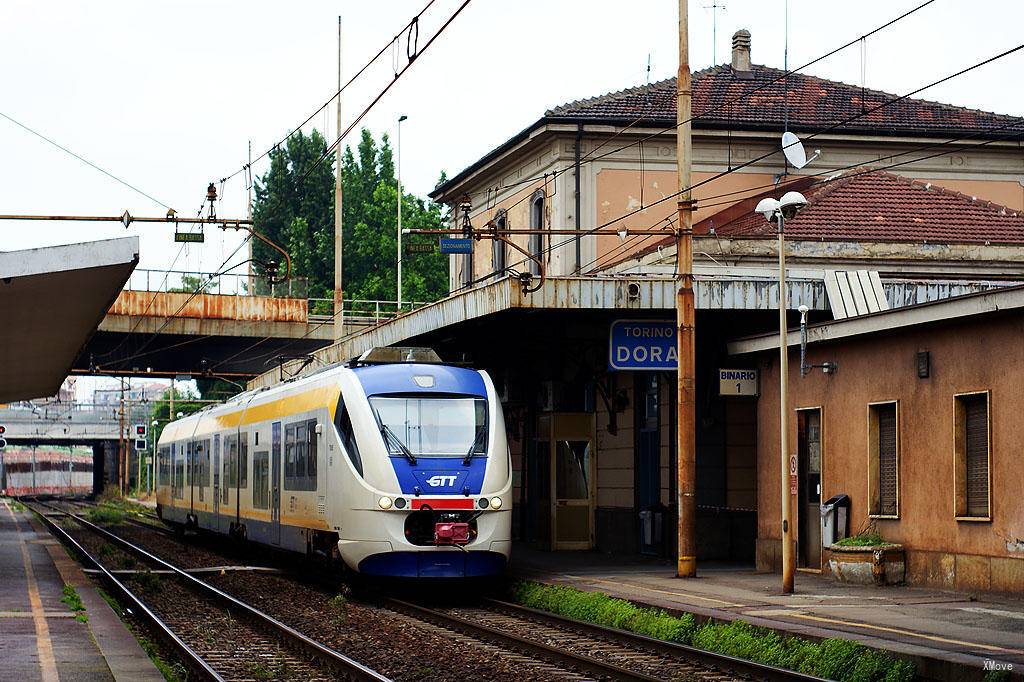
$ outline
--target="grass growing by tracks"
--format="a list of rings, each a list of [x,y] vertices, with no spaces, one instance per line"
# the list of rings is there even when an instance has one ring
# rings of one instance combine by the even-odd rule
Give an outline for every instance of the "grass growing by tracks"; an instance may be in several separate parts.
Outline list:
[[[88,615],[79,595],[73,586],[69,584],[65,584],[63,588],[63,596],[61,601],[66,604],[75,615],[75,620],[82,623],[88,623]]]
[[[817,642],[784,635],[740,621],[725,623],[707,622],[699,626],[692,614],[673,615],[659,609],[638,606],[628,601],[568,587],[521,581],[512,586],[512,597],[520,604],[575,619],[625,630],[710,651],[844,682],[908,682],[914,678],[915,668],[911,662],[848,640],[828,639]]]

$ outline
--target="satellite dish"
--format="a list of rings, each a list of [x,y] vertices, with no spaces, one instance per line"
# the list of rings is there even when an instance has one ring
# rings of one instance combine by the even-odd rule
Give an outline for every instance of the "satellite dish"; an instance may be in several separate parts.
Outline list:
[[[786,131],[782,136],[782,149],[788,162],[797,169],[803,168],[808,162],[805,150],[799,138],[792,132]]]

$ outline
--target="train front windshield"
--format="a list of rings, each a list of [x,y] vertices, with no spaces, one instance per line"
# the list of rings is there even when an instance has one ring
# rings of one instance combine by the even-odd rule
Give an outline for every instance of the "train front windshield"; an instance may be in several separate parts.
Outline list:
[[[402,456],[402,444],[416,457],[447,456],[468,456],[486,453],[487,433],[487,402],[481,398],[441,397],[391,397],[375,396],[368,400],[383,431],[389,432],[395,437],[384,437],[390,454]]]

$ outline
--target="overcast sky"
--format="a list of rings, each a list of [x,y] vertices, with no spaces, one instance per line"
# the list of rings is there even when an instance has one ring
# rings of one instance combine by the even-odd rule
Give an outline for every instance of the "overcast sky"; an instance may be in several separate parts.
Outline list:
[[[343,16],[344,75],[348,78],[425,4],[427,0],[390,0],[386,2],[136,0],[106,1],[4,0],[0,25],[0,111],[45,134],[185,214],[196,214],[209,181],[221,178],[244,164],[249,139],[258,155],[323,103],[336,87],[337,15]],[[644,83],[649,54],[652,81],[675,74],[676,66],[676,2],[672,0],[585,1],[581,0],[474,0],[363,121],[376,134],[393,131],[398,114],[410,116],[403,126],[403,173],[408,189],[422,195],[432,188],[442,168],[452,175],[559,104]],[[1010,0],[937,0],[931,5],[866,41],[866,85],[900,94],[1019,44],[1024,4]],[[165,210],[0,117],[0,213],[164,215]],[[919,4],[919,0],[832,2],[789,0],[789,65],[800,65]],[[1003,113],[1024,115],[1024,92],[1019,86],[1024,54],[1019,53],[925,93],[921,97]],[[717,62],[729,61],[731,34],[740,27],[751,31],[754,63],[783,66],[784,0],[724,0],[727,9],[718,11]],[[124,235],[124,228],[91,223],[35,224],[1,222],[0,251]],[[712,0],[690,2],[690,59],[694,71],[712,64]],[[206,245],[189,247],[176,269],[215,269],[238,243],[239,236],[210,229]],[[141,268],[168,268],[178,251],[168,227],[129,229],[142,236]],[[392,76],[391,52],[343,101],[346,124]],[[856,83],[861,82],[861,50],[855,46],[809,70],[815,75]],[[244,216],[246,192],[242,175],[226,185],[220,215]],[[459,0],[438,0],[421,22],[420,45],[459,4]],[[336,136],[333,110],[312,122]]]

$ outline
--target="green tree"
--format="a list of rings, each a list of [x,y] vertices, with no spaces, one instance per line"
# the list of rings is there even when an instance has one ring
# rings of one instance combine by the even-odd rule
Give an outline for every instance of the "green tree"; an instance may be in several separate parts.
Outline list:
[[[178,412],[185,416],[195,413],[203,407],[204,403],[197,401],[194,396],[174,388],[174,402],[172,415],[170,403],[171,389],[167,389],[160,397],[151,403],[149,419],[151,423],[154,419],[158,423],[153,427],[155,442],[159,442],[160,437],[164,428],[169,421],[177,418]]]
[[[293,273],[309,279],[309,296],[316,298],[333,298],[334,241],[333,160],[310,170],[326,148],[324,139],[315,129],[309,136],[298,133],[270,154],[270,170],[257,182],[254,210],[255,228],[286,249],[293,260]],[[395,299],[397,295],[396,273],[397,245],[397,192],[393,155],[387,135],[382,135],[379,145],[368,130],[362,129],[356,148],[346,147],[341,156],[343,193],[344,283],[346,299]],[[448,289],[447,258],[438,253],[407,254],[403,261],[403,300],[430,301],[444,296]],[[443,222],[442,206],[403,192],[403,228],[439,228]],[[261,261],[276,259],[272,248],[258,243],[254,248],[254,256]],[[433,238],[406,235],[402,243],[435,243]]]

